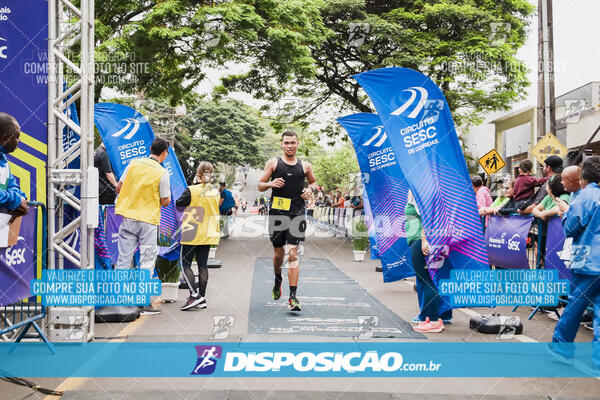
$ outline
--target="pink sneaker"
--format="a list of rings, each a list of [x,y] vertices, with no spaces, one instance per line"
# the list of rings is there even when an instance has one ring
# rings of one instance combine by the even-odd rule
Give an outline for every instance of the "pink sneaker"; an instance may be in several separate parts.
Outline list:
[[[438,333],[444,331],[444,324],[441,319],[431,322],[428,316],[426,320],[421,322],[417,325],[413,326],[413,330],[418,332],[427,333]]]

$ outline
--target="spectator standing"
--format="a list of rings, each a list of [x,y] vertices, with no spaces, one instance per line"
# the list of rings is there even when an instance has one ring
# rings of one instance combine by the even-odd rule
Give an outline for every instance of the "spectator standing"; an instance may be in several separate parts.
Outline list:
[[[483,208],[490,207],[493,202],[490,191],[483,183],[481,176],[477,175],[472,175],[471,179],[474,190],[476,194],[476,199],[479,211]]]
[[[569,203],[567,203],[559,199],[557,201],[557,205],[559,209],[559,216],[563,217],[562,216],[569,208],[568,204],[573,203],[573,201],[579,193],[581,189],[581,185],[580,178],[581,171],[580,167],[576,166],[569,166],[563,171],[561,179],[563,185],[566,191],[570,193],[570,199]]]
[[[499,210],[511,200],[513,193],[513,184],[515,183],[511,181],[504,184],[500,194],[489,207],[485,207],[479,210],[479,214],[482,216],[494,214],[498,214]]]
[[[155,266],[158,251],[157,234],[161,213],[161,206],[165,207],[170,204],[171,197],[169,172],[161,166],[168,154],[169,143],[162,139],[154,139],[150,149],[151,155],[147,158],[140,158],[132,160],[123,173],[117,185],[116,191],[119,196],[116,203],[115,213],[123,217],[119,230],[118,245],[119,257],[116,265],[116,269],[127,269],[131,267],[134,254],[139,245],[140,253],[140,268],[152,271]],[[141,308],[141,315],[157,314],[161,312],[150,305]]]
[[[355,210],[361,210],[364,208],[363,204],[363,200],[359,190],[357,189],[356,188],[354,195],[351,199],[352,208]]]
[[[210,162],[202,161],[197,168],[196,179],[199,183],[188,187],[177,201],[177,207],[186,207],[182,224],[181,245],[181,260],[184,278],[187,282],[190,294],[185,304],[180,309],[184,311],[197,307],[202,309],[208,307],[205,299],[208,280],[208,271],[207,264],[211,245],[219,245],[219,207],[220,195],[216,188],[212,187],[210,183],[214,172],[213,166]],[[198,268],[198,280],[197,282],[191,266],[195,257]]]
[[[94,165],[99,171],[99,204],[101,205],[114,204],[117,194],[116,190],[117,182],[104,144],[103,143],[94,151]]]
[[[581,189],[572,201],[562,218],[562,224],[566,237],[573,237],[570,266],[574,278],[570,289],[569,301],[556,326],[552,339],[553,345],[548,348],[552,353],[566,361],[570,361],[574,355],[574,347],[568,344],[573,342],[577,333],[584,311],[590,301],[594,304],[594,327],[593,350],[592,358],[595,369],[600,370],[600,188],[598,184],[600,180],[600,157],[592,157],[584,162],[581,171]]]
[[[229,220],[233,214],[236,207],[236,203],[234,198],[231,192],[226,187],[226,182],[220,182],[220,194],[219,211],[223,221],[223,239],[227,239],[229,236]]]
[[[559,157],[555,155],[551,155],[544,160],[544,164],[545,166],[542,172],[544,177],[550,179],[555,175],[562,172],[563,166],[563,160]],[[547,191],[546,186],[541,186],[535,195],[533,202],[526,208],[520,214],[531,214],[534,208],[541,203],[549,192]]]
[[[417,287],[419,298],[422,291],[423,299],[420,314],[411,321],[414,331],[429,333],[438,333],[444,331],[444,322],[449,323],[452,317],[452,310],[447,311],[440,315],[441,297],[432,279],[426,266],[426,261],[425,257],[429,254],[430,248],[425,235],[422,224],[419,210],[411,191],[409,191],[408,200],[405,209],[405,214],[406,218],[405,227],[408,245],[411,247],[411,258],[416,277],[418,283]]]
[[[558,214],[559,209],[556,203],[556,199],[560,199],[568,204],[570,200],[570,196],[564,187],[561,181],[561,174],[559,173],[554,175],[547,181],[545,190],[548,194],[544,198],[533,210],[533,216],[542,220],[547,221],[552,217]]]
[[[28,205],[25,193],[20,190],[20,187],[15,178],[12,174],[8,163],[7,154],[14,152],[18,147],[20,136],[20,127],[16,119],[7,113],[0,112],[0,207],[6,209],[11,216],[9,224],[17,217],[27,214],[28,210]]]

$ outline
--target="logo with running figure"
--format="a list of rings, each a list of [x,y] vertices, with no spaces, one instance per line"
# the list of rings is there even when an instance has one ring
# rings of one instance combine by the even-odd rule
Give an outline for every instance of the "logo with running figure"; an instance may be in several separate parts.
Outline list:
[[[112,133],[112,137],[119,137],[129,130],[128,134],[123,138],[128,140],[132,138],[136,133],[139,129],[140,123],[140,121],[134,118],[127,118],[122,120],[122,121],[126,121],[127,123],[123,128],[113,134]]]
[[[191,375],[206,375],[213,374],[216,368],[218,358],[221,359],[222,355],[222,346],[210,346],[202,345],[200,346],[195,346],[198,358],[196,365],[194,369],[191,373]]]
[[[233,326],[235,321],[234,316],[229,315],[227,316],[222,315],[220,316],[213,316],[213,324],[214,322],[213,332],[210,337],[210,339],[220,340],[227,339]]]
[[[391,113],[393,115],[398,116],[408,111],[408,110],[416,101],[416,106],[412,110],[407,116],[408,118],[415,119],[423,109],[428,99],[428,93],[426,89],[422,87],[411,87],[402,91],[410,93],[410,98],[402,105]]]
[[[378,316],[358,316],[358,330],[354,336],[354,339],[361,339],[363,340],[372,338],[375,330],[378,325],[379,320]]]

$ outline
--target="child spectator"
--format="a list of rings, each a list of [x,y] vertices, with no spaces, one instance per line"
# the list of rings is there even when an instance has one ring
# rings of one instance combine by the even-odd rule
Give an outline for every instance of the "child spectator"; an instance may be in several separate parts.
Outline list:
[[[524,210],[532,202],[534,197],[535,187],[538,187],[544,184],[548,178],[536,178],[531,176],[533,165],[530,160],[523,160],[519,166],[519,175],[514,184],[514,189],[513,198],[519,210]]]

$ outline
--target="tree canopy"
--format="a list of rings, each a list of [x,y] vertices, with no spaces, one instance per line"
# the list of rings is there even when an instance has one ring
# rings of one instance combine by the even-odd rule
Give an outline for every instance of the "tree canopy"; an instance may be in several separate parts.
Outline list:
[[[268,131],[265,125],[261,123],[253,110],[241,102],[235,100],[219,101],[199,102],[193,110],[188,109],[188,114],[179,121],[176,131],[176,150],[183,170],[186,177],[192,177],[195,173],[195,168],[199,161],[208,161],[216,165],[222,163],[234,166],[239,165],[249,165],[253,167],[262,167],[266,161],[266,157],[261,147],[264,138]]]
[[[114,57],[125,58],[125,79],[115,82],[101,81],[98,90],[104,85],[132,92],[142,92],[149,96],[167,96],[173,105],[181,102],[187,92],[201,85],[207,67],[223,67],[230,61],[247,67],[242,73],[225,76],[215,92],[223,94],[233,90],[251,93],[254,97],[274,102],[291,96],[302,99],[301,106],[294,110],[294,120],[301,121],[327,104],[349,111],[373,112],[367,97],[350,77],[359,72],[382,67],[399,66],[415,69],[431,77],[442,88],[458,125],[477,121],[485,112],[507,108],[522,95],[528,84],[525,65],[516,58],[517,49],[524,44],[529,20],[534,8],[525,0],[239,0],[226,1],[170,0],[97,0],[96,61],[107,60],[107,74],[114,73]]]
[[[350,182],[352,182],[351,175],[357,173],[359,169],[355,154],[351,144],[345,143],[341,148],[337,149],[332,154],[323,154],[313,161],[313,170],[318,183],[328,191],[344,187],[345,191],[351,188],[345,186]]]

